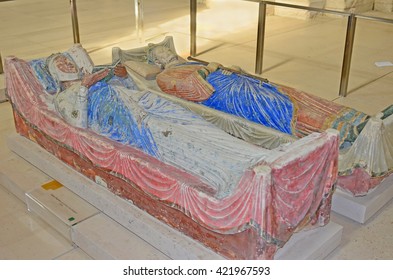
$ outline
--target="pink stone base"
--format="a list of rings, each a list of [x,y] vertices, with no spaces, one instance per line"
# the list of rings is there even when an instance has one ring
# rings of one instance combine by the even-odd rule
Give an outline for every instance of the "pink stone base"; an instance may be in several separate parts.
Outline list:
[[[14,110],[14,117],[16,129],[19,134],[35,142],[64,162],[82,174],[94,181],[96,176],[103,178],[108,184],[108,189],[117,195],[125,199],[131,200],[133,204],[142,209],[151,215],[191,237],[225,257],[229,259],[273,259],[275,253],[277,249],[277,245],[271,244],[267,244],[252,227],[246,230],[236,234],[220,234],[209,230],[201,226],[183,213],[175,208],[153,198],[142,191],[139,187],[123,178],[112,175],[109,170],[97,167],[91,162],[81,157],[61,144],[56,142],[32,126]]]
[[[355,196],[363,196],[376,187],[387,177],[392,173],[385,174],[384,176],[376,177],[371,177],[364,169],[360,168],[356,168],[351,175],[343,176],[338,176],[337,185],[343,190],[351,193]]]

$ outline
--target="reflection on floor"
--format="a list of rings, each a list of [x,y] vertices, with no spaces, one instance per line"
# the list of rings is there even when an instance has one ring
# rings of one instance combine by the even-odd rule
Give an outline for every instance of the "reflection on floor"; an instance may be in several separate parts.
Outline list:
[[[358,19],[349,83],[349,95],[344,98],[338,96],[342,59],[347,19],[323,15],[319,15],[309,20],[305,20],[273,16],[267,18],[263,72],[262,76],[274,82],[289,85],[374,115],[393,102],[393,67],[377,67],[375,62],[393,62],[393,45],[393,24]],[[181,0],[156,1],[144,0],[144,23],[142,35],[138,38],[135,26],[133,1],[118,0],[114,6],[112,1],[98,0],[77,1],[81,42],[91,55],[95,63],[100,64],[111,62],[111,47],[133,48],[149,42],[159,41],[166,35],[174,36],[178,52],[185,56],[189,56],[189,1]],[[68,1],[30,0],[0,2],[1,34],[0,46],[1,58],[12,55],[27,59],[47,56],[66,49],[74,42]],[[254,73],[255,61],[258,7],[256,3],[237,1],[231,5],[216,5],[210,8],[198,6],[197,50],[198,58],[208,61],[217,61],[227,66],[239,65],[249,72]],[[4,187],[0,185],[0,259],[52,259],[56,258],[89,259],[88,255],[76,248],[44,222],[27,211],[25,203],[8,192]],[[364,225],[359,224],[333,213],[332,220],[344,226],[342,244],[327,258],[332,259],[393,259],[393,203],[391,202]],[[10,156],[10,152],[5,142],[5,136],[14,130],[10,103],[0,103],[0,161]],[[0,89],[4,87],[4,74],[0,74]],[[392,17],[392,15],[373,13],[373,15]]]

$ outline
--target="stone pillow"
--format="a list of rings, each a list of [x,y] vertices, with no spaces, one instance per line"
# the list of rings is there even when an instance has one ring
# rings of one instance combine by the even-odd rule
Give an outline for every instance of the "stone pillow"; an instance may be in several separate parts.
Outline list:
[[[148,80],[152,80],[156,78],[156,75],[160,73],[162,71],[160,67],[156,65],[149,64],[144,62],[132,61],[127,61],[123,63],[123,64],[130,69],[140,75],[144,78]]]

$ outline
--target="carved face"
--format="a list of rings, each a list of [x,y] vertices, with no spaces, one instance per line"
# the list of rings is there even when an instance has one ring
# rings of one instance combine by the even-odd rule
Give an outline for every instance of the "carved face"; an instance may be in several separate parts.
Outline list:
[[[61,71],[65,73],[77,73],[78,71],[76,64],[67,57],[63,55],[59,55],[61,56],[56,57],[54,62],[57,68]]]
[[[165,65],[175,60],[177,60],[177,56],[170,48],[162,46],[156,46],[153,51],[153,55],[155,59],[156,64],[163,65],[161,66],[165,67]]]

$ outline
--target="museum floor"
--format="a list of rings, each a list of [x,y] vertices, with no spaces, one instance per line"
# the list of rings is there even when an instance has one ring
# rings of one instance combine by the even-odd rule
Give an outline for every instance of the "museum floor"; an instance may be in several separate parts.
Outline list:
[[[294,87],[339,103],[347,105],[373,115],[393,102],[393,66],[377,67],[374,62],[393,62],[393,24],[381,23],[358,19],[347,98],[339,97],[338,93],[346,26],[346,19],[318,14],[310,19],[290,18],[270,15],[267,19],[263,76],[272,81]],[[81,43],[91,55],[94,62],[98,64],[108,63],[111,59],[111,47],[116,46],[127,49],[158,41],[168,34],[173,36],[179,53],[187,57],[189,53],[189,0],[144,1],[144,32],[138,38],[135,27],[134,0],[107,1],[103,0],[77,0]],[[11,55],[26,59],[42,57],[67,49],[73,42],[69,1],[33,0],[0,1],[0,51],[2,58]],[[253,74],[255,62],[258,4],[241,1],[225,5],[218,4],[208,7],[198,6],[197,48],[198,58],[208,61],[217,61],[227,66],[238,65]],[[69,243],[42,220],[27,211],[26,204],[10,193],[5,187],[0,185],[0,259],[55,259],[69,250]],[[327,259],[393,259],[393,200],[366,223],[362,225],[332,212],[332,220],[344,228],[341,245],[330,254]],[[11,109],[9,102],[0,103],[0,161],[11,153],[5,141],[6,136],[14,131]],[[71,258],[85,259],[90,257],[80,251],[75,251]],[[393,18],[393,14],[372,13],[373,15]],[[0,89],[4,87],[4,73],[0,77]]]

